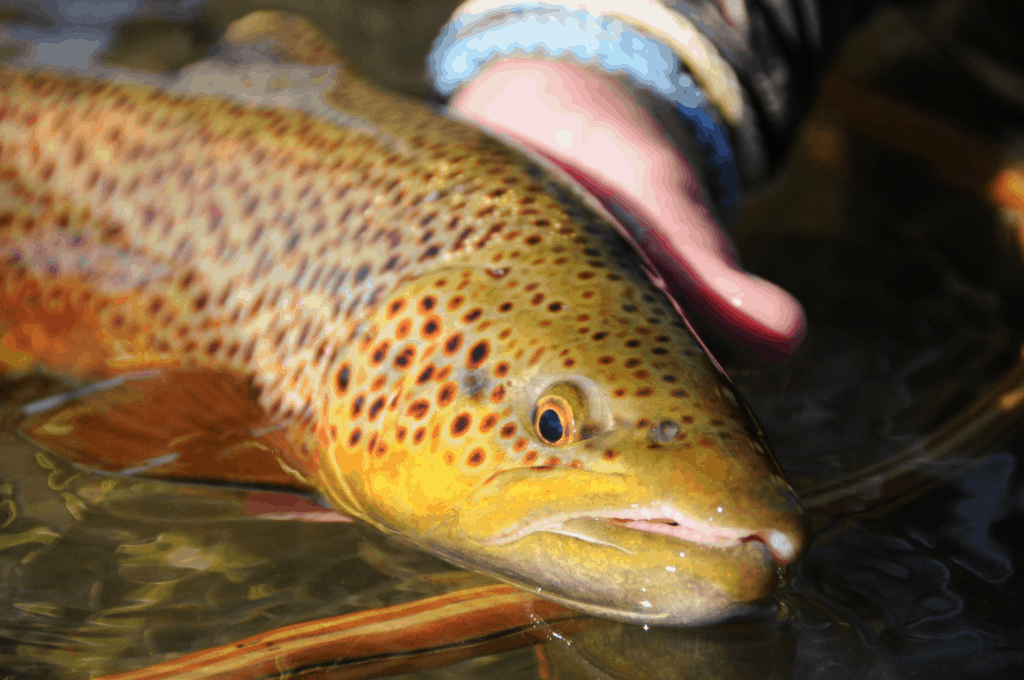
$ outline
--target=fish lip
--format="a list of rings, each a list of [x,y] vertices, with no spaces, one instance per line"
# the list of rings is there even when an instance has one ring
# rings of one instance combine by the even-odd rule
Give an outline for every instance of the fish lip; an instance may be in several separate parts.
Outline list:
[[[558,531],[566,522],[579,519],[608,520],[620,520],[624,528],[672,537],[682,542],[727,550],[751,541],[763,542],[777,564],[783,567],[794,560],[797,550],[782,532],[769,528],[754,531],[732,527],[717,527],[710,523],[696,520],[670,505],[665,504],[660,506],[610,510],[563,513],[544,518],[494,537],[487,542],[492,545],[499,546],[510,544],[536,532],[563,533]],[[577,534],[566,534],[584,540],[588,540]]]

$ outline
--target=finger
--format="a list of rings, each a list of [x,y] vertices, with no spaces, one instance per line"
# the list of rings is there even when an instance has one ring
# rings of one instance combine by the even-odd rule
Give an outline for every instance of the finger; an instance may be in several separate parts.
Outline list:
[[[665,277],[672,292],[683,292],[690,304],[722,330],[757,352],[762,358],[779,359],[791,353],[803,339],[806,329],[806,316],[800,303],[781,287],[744,271],[721,248],[712,248],[691,238],[692,232],[667,227],[646,230],[639,246]]]
[[[766,359],[781,360],[800,344],[806,332],[806,316],[800,303],[784,289],[762,278],[742,270],[738,263],[733,245],[702,202],[693,199],[694,191],[679,191],[674,187],[656,181],[647,183],[645,200],[632,200],[607,188],[605,177],[558,158],[548,156],[602,201],[624,223],[636,244],[664,278],[671,294],[687,299],[692,307],[727,335],[738,340]]]

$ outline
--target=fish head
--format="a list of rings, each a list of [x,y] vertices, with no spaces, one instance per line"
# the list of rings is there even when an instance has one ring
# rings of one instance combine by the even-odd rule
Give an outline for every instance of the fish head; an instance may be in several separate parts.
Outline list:
[[[361,346],[370,357],[354,356],[350,364],[383,367],[376,373],[350,371],[345,399],[339,402],[336,422],[342,423],[330,466],[341,482],[324,488],[347,488],[345,505],[358,505],[365,519],[455,563],[479,569],[585,612],[635,623],[698,625],[749,613],[761,605],[780,584],[785,567],[799,558],[808,545],[807,517],[744,402],[671,305],[645,278],[624,286],[587,286],[549,274],[535,287],[528,272],[466,267],[446,269],[408,284],[384,308],[398,310],[392,319],[379,315]]]

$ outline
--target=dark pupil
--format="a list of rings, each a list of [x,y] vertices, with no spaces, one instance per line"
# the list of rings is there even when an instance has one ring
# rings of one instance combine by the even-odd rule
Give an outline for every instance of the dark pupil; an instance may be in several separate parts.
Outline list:
[[[555,410],[549,409],[542,413],[539,419],[539,431],[543,439],[550,443],[556,442],[562,438],[563,434],[563,427],[559,417]]]

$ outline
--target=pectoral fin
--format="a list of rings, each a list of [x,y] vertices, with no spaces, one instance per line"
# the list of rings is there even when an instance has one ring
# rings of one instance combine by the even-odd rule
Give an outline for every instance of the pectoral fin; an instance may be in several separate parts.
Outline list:
[[[29,403],[23,408],[24,420],[18,425],[19,432],[29,440],[86,467],[114,473],[192,481],[213,481],[307,491],[311,488],[295,470],[294,458],[283,428],[268,428],[265,415],[244,381],[233,376],[207,369],[138,372],[91,385],[74,392]]]

